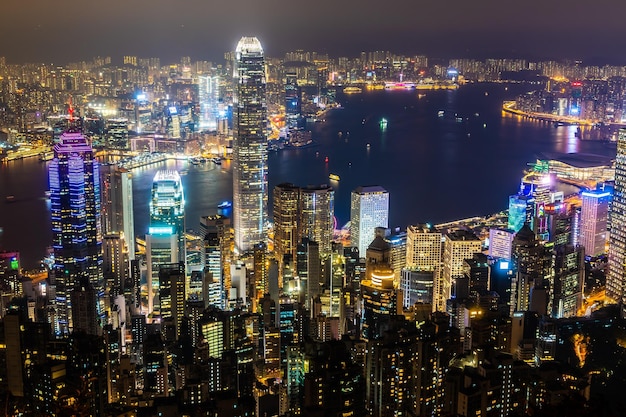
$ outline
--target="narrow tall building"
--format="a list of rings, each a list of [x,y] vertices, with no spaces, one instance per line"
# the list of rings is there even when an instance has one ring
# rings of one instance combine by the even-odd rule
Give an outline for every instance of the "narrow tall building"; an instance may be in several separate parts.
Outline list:
[[[300,212],[299,204],[300,202],[300,188],[294,184],[288,183],[283,183],[274,187],[273,198],[274,247],[274,250],[277,258],[282,265],[285,255],[291,255],[292,261],[296,259],[297,246],[300,242],[299,234]]]
[[[612,196],[611,191],[600,190],[586,191],[581,193],[582,202],[580,230],[580,244],[585,247],[586,254],[592,256],[597,256],[605,253],[606,251],[608,217],[609,206]]]
[[[266,131],[267,118],[265,64],[263,49],[257,37],[242,37],[238,44],[235,53],[234,137],[233,144],[233,212],[235,235],[235,244],[240,253],[251,249],[256,243],[266,240],[267,203],[268,199],[267,161],[268,157]]]
[[[389,193],[382,186],[363,186],[355,189],[351,194],[351,224],[350,229],[352,246],[358,247],[360,254],[364,254],[368,246],[375,237],[375,229],[378,227],[388,228],[389,198]]]
[[[610,222],[611,226],[610,231],[608,264],[609,262],[609,271],[606,282],[606,290],[607,296],[620,303],[624,297],[626,254],[626,129],[621,129],[618,136],[616,161],[615,176],[615,186],[610,216]]]
[[[98,294],[103,289],[102,260],[102,240],[99,171],[99,165],[94,156],[93,149],[85,137],[79,132],[71,129],[62,135],[54,148],[55,157],[49,164],[49,181],[51,193],[51,219],[53,236],[54,264],[53,268],[56,297],[55,301],[57,315],[54,321],[55,333],[68,333],[72,327],[71,293],[80,282],[88,281]]]
[[[301,216],[300,220],[301,238],[305,237],[313,241],[318,242],[321,256],[326,257],[330,255],[334,228],[334,192],[333,188],[327,185],[321,185],[319,186],[310,186],[302,188],[300,194],[301,198],[300,211]]]
[[[471,259],[475,253],[481,252],[481,241],[474,233],[464,230],[458,230],[444,235],[443,254],[443,272],[441,280],[435,286],[435,303],[438,310],[443,311],[447,299],[451,298],[451,291],[456,279],[463,277],[463,267],[465,259]]]

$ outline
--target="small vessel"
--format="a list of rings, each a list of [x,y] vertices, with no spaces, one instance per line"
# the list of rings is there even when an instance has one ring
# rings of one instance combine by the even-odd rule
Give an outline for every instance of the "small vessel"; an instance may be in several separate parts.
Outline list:
[[[329,161],[329,159],[327,155],[325,158],[325,163],[328,163]]]
[[[371,146],[370,143],[367,143],[366,148],[367,146],[368,151],[369,150]]]
[[[15,202],[15,196],[13,195],[8,195],[7,197],[6,195],[6,199],[5,197],[7,203]]]
[[[443,118],[445,113],[443,110],[439,110],[441,111],[438,111],[438,117]]]
[[[229,201],[224,201],[218,205],[219,210],[220,209],[224,209],[232,207],[232,203]]]
[[[381,130],[386,130],[388,123],[388,122],[386,118],[382,118],[380,121],[380,126]]]
[[[353,94],[360,93],[362,92],[362,88],[358,87],[350,86],[349,87],[345,87],[343,91],[346,94]]]
[[[329,179],[335,181],[339,181],[340,179],[340,177],[336,174],[331,173],[330,175],[329,173]]]
[[[212,158],[212,162],[216,164],[217,165],[221,165],[222,162],[220,158]]]

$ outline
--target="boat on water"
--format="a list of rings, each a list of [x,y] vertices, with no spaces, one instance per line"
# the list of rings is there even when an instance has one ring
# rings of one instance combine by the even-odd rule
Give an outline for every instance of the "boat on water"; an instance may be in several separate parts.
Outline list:
[[[221,159],[219,158],[212,158],[212,162],[216,164],[217,165],[221,165],[222,163]]]
[[[7,203],[11,203],[16,201],[16,200],[14,195],[10,195],[6,196],[5,200]]]
[[[228,201],[224,201],[218,205],[219,210],[220,209],[224,209],[232,207],[232,203]]]
[[[350,86],[349,87],[345,87],[343,91],[346,94],[353,94],[362,93],[362,88],[358,87]]]
[[[444,110],[440,110],[439,112],[438,110],[438,117],[443,118],[445,114],[445,111]]]
[[[331,173],[330,175],[329,173],[329,179],[335,181],[339,181],[340,179],[340,177],[336,174]]]
[[[380,126],[381,130],[386,130],[388,123],[388,122],[386,118],[382,118],[380,121]]]

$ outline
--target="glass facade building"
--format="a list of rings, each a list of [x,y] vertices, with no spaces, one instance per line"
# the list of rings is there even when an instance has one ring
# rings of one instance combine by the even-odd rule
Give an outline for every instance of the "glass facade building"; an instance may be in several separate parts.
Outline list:
[[[233,212],[236,248],[241,252],[249,250],[257,243],[266,240],[266,231],[268,192],[267,167],[268,155],[266,131],[267,120],[265,63],[263,49],[258,39],[253,37],[243,37],[238,43],[235,53],[235,68],[234,129],[233,152]]]
[[[49,166],[49,182],[51,194],[51,218],[53,237],[54,263],[53,269],[56,292],[56,317],[54,321],[55,333],[67,333],[72,328],[71,307],[71,293],[76,286],[88,281],[99,294],[103,289],[102,262],[102,242],[99,170],[99,165],[95,158],[91,145],[81,133],[71,130],[62,134],[54,149],[54,157]]]

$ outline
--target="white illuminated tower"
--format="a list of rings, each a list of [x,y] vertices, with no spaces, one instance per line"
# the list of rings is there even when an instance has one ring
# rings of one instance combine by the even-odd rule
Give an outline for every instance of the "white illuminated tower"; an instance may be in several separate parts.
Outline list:
[[[102,240],[99,171],[99,166],[91,146],[85,137],[78,131],[71,129],[61,135],[59,142],[54,147],[55,158],[49,164],[49,181],[51,193],[51,218],[53,237],[54,261],[53,271],[56,294],[55,302],[56,314],[54,321],[55,333],[67,333],[73,328],[71,302],[71,294],[77,286],[87,282],[95,289],[97,297],[103,290],[102,257]],[[98,306],[98,313],[102,312],[102,306]]]
[[[200,129],[209,130],[213,131],[217,129],[218,107],[219,91],[219,76],[203,75],[198,77],[199,100],[200,108]]]
[[[609,271],[606,282],[606,292],[607,296],[620,303],[624,295],[624,290],[626,278],[625,268],[626,262],[626,129],[621,129],[618,136],[616,161],[615,176],[615,185],[610,215],[610,223],[609,250],[608,257]]]
[[[152,191],[152,198],[150,202],[150,222],[149,233],[146,237],[146,248],[148,272],[148,310],[151,314],[152,310],[160,311],[160,304],[157,296],[159,292],[159,270],[161,265],[172,263],[185,262],[184,207],[185,203],[182,183],[178,171],[158,171],[154,177]]]
[[[265,65],[263,49],[258,39],[254,37],[242,37],[236,49],[234,77],[235,81],[234,116],[233,167],[233,214],[236,248],[241,252],[249,250],[257,243],[266,240],[267,203],[268,199],[267,161],[268,157],[266,130],[267,119]]]
[[[600,190],[586,191],[581,193],[582,204],[581,213],[580,240],[580,244],[585,247],[585,254],[591,256],[596,256],[606,253],[605,247],[608,235],[607,231],[608,215],[609,207],[612,196],[611,191]]]
[[[388,228],[389,194],[383,187],[377,186],[363,186],[355,189],[351,194],[351,224],[350,228],[351,238],[351,245],[359,248],[359,257],[364,257],[366,249],[375,237],[375,229],[378,227]]]

